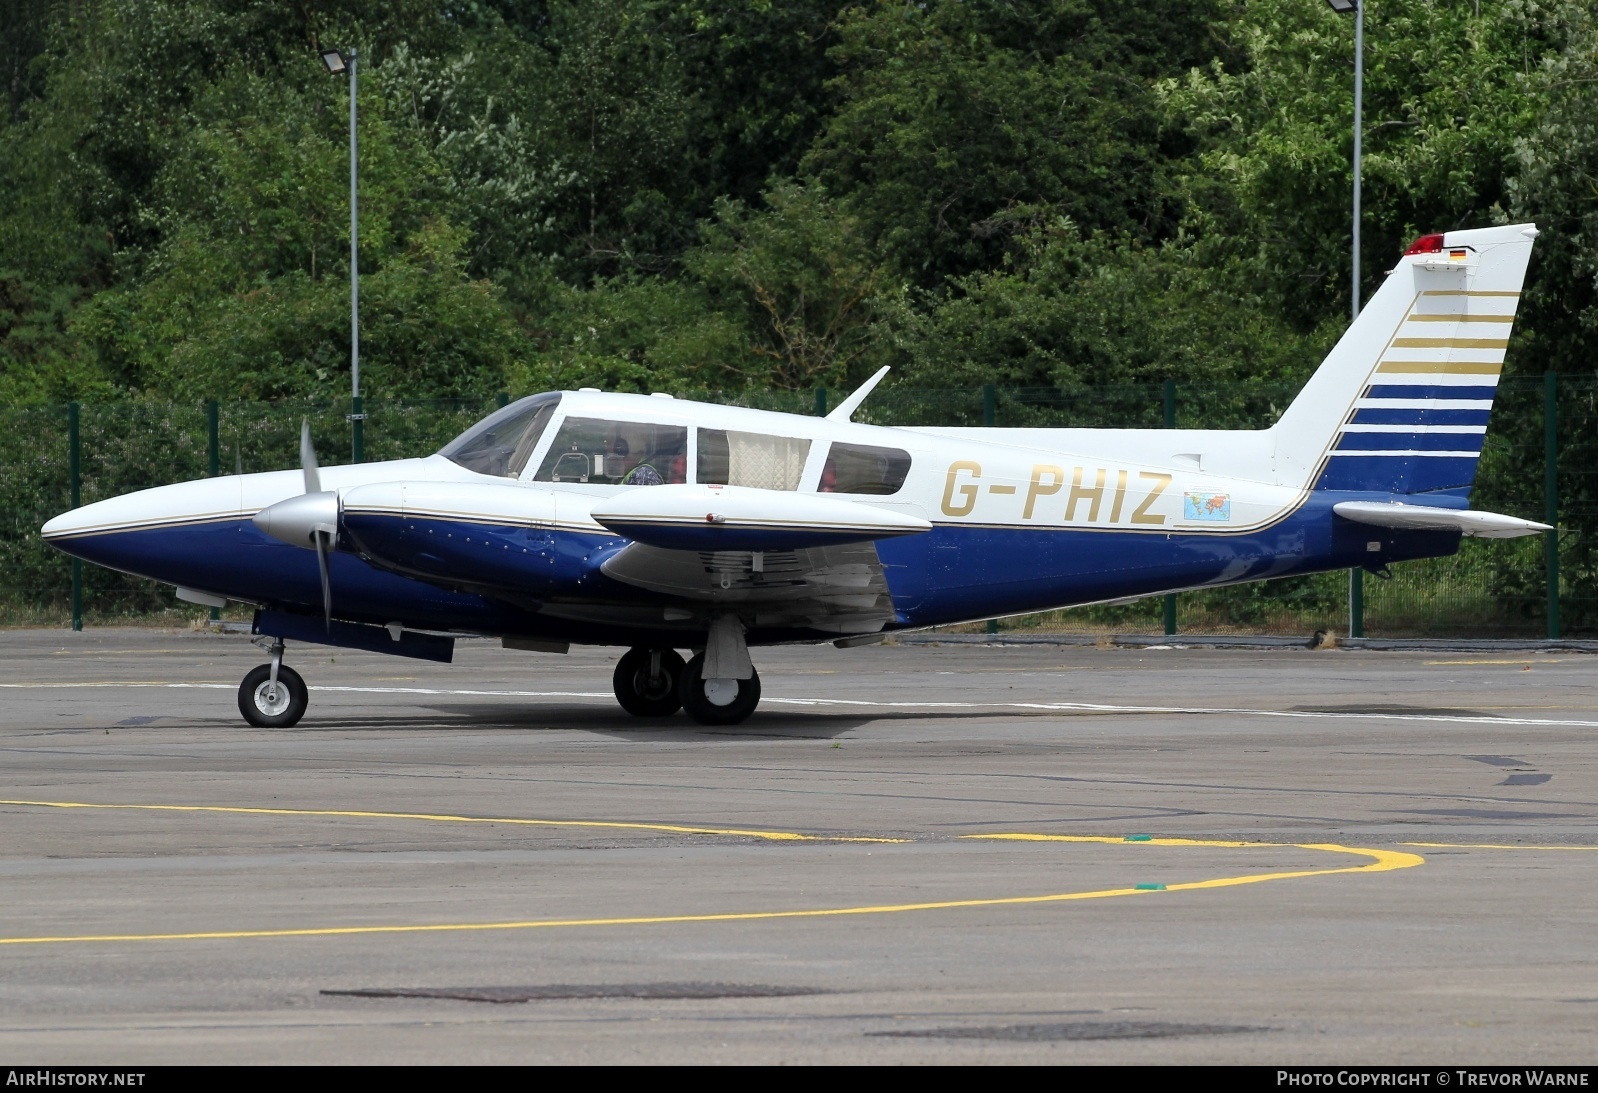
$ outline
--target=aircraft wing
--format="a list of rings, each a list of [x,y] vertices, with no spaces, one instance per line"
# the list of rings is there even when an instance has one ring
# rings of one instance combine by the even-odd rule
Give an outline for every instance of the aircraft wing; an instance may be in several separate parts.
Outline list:
[[[1552,530],[1550,525],[1485,511],[1449,509],[1439,507],[1383,502],[1346,501],[1333,505],[1333,512],[1354,522],[1383,527],[1438,530],[1458,530],[1465,536],[1504,538],[1524,536]]]
[[[610,530],[647,545],[684,550],[788,550],[853,543],[924,532],[932,527],[928,521],[835,495],[817,495],[725,485],[664,485],[630,491],[592,506],[591,517]]]
[[[883,570],[874,545],[868,542],[765,552],[676,550],[635,542],[603,562],[602,573],[622,583],[687,600],[696,608],[713,606],[737,609],[759,627],[802,627],[838,634],[876,633],[896,617]]]

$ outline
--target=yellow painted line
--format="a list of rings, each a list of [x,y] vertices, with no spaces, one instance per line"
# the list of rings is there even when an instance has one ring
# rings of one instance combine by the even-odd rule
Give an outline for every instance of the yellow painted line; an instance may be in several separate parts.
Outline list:
[[[1082,892],[790,910],[461,923],[411,924],[132,934],[63,935],[0,937],[0,945],[60,944],[67,943],[205,940],[471,932],[504,930],[726,922],[835,917],[1044,904],[1153,894],[1156,890],[1126,887]],[[1361,865],[1233,876],[1165,885],[1164,891],[1210,889],[1317,876],[1399,870],[1424,865],[1425,859],[1417,854],[1324,844],[1296,844],[1159,838],[1128,843],[1123,837],[999,833],[962,836],[973,840],[1082,843],[1117,845],[1229,848],[1296,848],[1368,857],[1372,861]],[[413,819],[453,822],[491,822],[533,825],[629,828],[675,832],[737,834],[777,840],[903,842],[897,839],[840,839],[791,833],[595,821],[496,820],[440,814],[160,805],[113,805],[69,802],[0,801],[0,805],[27,805],[62,808],[86,808]]]
[[[1166,885],[1166,891],[1172,891],[1228,887],[1274,880],[1352,873],[1388,871],[1411,868],[1424,864],[1425,859],[1418,855],[1401,852],[1349,847],[1338,844],[1273,843],[1169,838],[1156,838],[1129,843],[1123,837],[1048,835],[1008,833],[1004,834],[962,836],[962,838],[1015,841],[1117,844],[1149,846],[1237,848],[1293,847],[1301,849],[1358,855],[1374,859],[1368,864],[1316,870],[1305,870],[1248,875]]]
[[[627,822],[478,817],[444,814],[404,813],[348,810],[311,810],[229,806],[122,804],[25,800],[0,800],[0,806],[21,806],[66,809],[130,810],[310,817],[329,817],[406,820],[455,823],[638,830],[677,834],[733,836],[779,841],[897,843],[909,840],[871,837],[836,837],[772,831]]]
[[[0,683],[0,688],[9,689],[66,689],[120,687],[204,688],[233,688],[238,685],[221,681],[203,681],[179,683],[168,681],[128,680],[126,681],[84,681],[67,683],[57,682],[18,682]]]
[[[1429,848],[1455,848],[1509,850],[1591,851],[1598,851],[1598,846],[1581,846],[1518,844],[1468,844],[1421,842],[1406,842],[1399,845]]]

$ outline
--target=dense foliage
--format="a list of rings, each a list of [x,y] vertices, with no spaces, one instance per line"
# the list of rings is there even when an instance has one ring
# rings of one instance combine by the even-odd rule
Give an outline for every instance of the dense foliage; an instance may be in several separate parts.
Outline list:
[[[885,363],[900,386],[1008,385],[1068,396],[1105,385],[1279,385],[1299,382],[1347,322],[1353,23],[1316,0],[896,0],[7,0],[0,24],[0,404],[27,406],[75,400],[334,399],[349,389],[347,82],[327,76],[316,50],[334,45],[359,51],[362,386],[373,398],[482,398],[558,386],[763,392],[845,387]],[[1364,294],[1408,239],[1425,231],[1532,219],[1544,230],[1507,371],[1591,376],[1598,337],[1598,27],[1587,0],[1370,0],[1366,16]],[[1535,403],[1496,429],[1487,458],[1502,480],[1533,479],[1541,428]],[[1565,407],[1566,463],[1592,464],[1592,407]],[[1579,531],[1598,518],[1584,478],[1565,514]],[[1598,562],[1585,534],[1568,538],[1579,584]],[[1537,516],[1539,499],[1517,486],[1507,500]]]

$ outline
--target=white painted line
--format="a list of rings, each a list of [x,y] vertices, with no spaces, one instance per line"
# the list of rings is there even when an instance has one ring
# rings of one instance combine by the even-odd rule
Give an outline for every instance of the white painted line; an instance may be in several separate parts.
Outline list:
[[[762,703],[806,707],[853,707],[913,710],[969,710],[1002,709],[1121,714],[1217,715],[1332,720],[1384,720],[1440,723],[1598,728],[1598,720],[1589,720],[1364,712],[1292,711],[1234,708],[1117,705],[1093,703],[968,702],[882,701],[828,698],[811,699],[762,697]],[[614,700],[612,692],[559,692],[447,688],[331,686],[309,686],[312,693],[388,694],[401,695]],[[148,688],[236,690],[236,685],[223,683],[97,682],[93,683],[0,683],[0,689]]]

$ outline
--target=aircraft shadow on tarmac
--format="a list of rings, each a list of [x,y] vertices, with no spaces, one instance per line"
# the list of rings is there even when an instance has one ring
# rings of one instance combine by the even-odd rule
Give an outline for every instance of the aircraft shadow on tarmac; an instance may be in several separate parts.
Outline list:
[[[501,704],[429,702],[424,706],[429,715],[416,715],[417,706],[397,707],[393,715],[349,717],[317,716],[314,710],[292,731],[341,730],[403,731],[466,728],[494,728],[536,731],[587,731],[629,740],[665,742],[699,740],[709,737],[829,739],[870,724],[891,721],[948,721],[1004,718],[1009,719],[1062,718],[1088,715],[1105,716],[1106,711],[1031,710],[875,710],[869,714],[822,709],[799,711],[763,709],[738,725],[721,727],[698,725],[681,714],[664,718],[637,718],[618,709],[560,704]]]
[[[460,703],[428,703],[426,714],[418,715],[415,707],[389,715],[347,717],[310,715],[291,731],[380,731],[393,732],[468,729],[507,729],[533,732],[585,731],[627,740],[664,742],[702,740],[708,737],[828,739],[878,720],[912,716],[908,714],[870,715],[827,713],[757,713],[739,725],[722,727],[698,725],[682,715],[666,718],[637,718],[622,711],[593,706]]]

